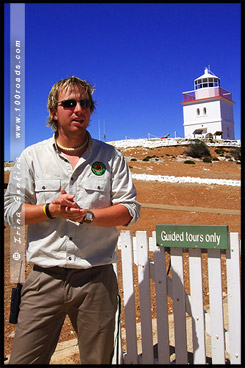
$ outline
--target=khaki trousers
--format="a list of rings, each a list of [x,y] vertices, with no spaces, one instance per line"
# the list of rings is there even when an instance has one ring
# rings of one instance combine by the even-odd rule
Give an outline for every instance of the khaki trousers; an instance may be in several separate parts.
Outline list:
[[[106,265],[84,269],[69,269],[57,267],[45,268],[34,266],[22,289],[22,296],[16,332],[9,364],[48,364],[56,347],[65,317],[68,313],[74,329],[77,332],[81,364],[110,364],[113,352],[115,320],[115,314],[117,307],[118,284],[112,265]]]

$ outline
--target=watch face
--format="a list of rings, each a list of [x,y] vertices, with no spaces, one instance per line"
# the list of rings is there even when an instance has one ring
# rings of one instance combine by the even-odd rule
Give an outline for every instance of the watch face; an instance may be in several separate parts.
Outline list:
[[[93,213],[89,211],[88,210],[85,216],[84,221],[85,222],[92,222],[94,217]]]

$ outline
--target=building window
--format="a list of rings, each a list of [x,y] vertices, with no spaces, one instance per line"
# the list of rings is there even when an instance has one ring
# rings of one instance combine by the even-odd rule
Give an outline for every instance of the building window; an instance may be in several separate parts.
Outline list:
[[[215,87],[220,86],[220,80],[218,78],[214,78],[210,77],[211,78],[206,78],[195,80],[194,84],[194,88],[197,89],[209,87]]]
[[[197,113],[198,117],[200,114],[200,110],[201,109],[197,108]]]
[[[230,137],[230,130],[228,126],[227,129],[227,137]]]
[[[204,107],[203,110],[203,114],[206,115],[207,113],[206,107]]]
[[[216,86],[220,86],[220,82],[218,78],[214,78],[214,84],[215,88]]]

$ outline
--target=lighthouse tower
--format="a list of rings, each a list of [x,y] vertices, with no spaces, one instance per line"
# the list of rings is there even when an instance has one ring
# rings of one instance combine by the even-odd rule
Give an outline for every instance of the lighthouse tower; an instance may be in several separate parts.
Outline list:
[[[208,138],[232,140],[235,140],[234,131],[234,122],[232,94],[220,87],[220,79],[216,76],[207,68],[205,68],[204,74],[198,78],[194,80],[194,91],[183,92],[183,102],[180,102],[183,106],[184,130],[185,138]]]

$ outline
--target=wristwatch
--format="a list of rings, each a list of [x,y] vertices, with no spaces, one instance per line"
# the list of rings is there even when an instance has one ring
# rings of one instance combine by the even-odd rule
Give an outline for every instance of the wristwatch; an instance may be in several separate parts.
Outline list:
[[[92,211],[87,210],[86,214],[83,219],[80,223],[85,223],[83,222],[88,223],[89,223],[89,224],[93,222],[94,218],[94,215]]]

